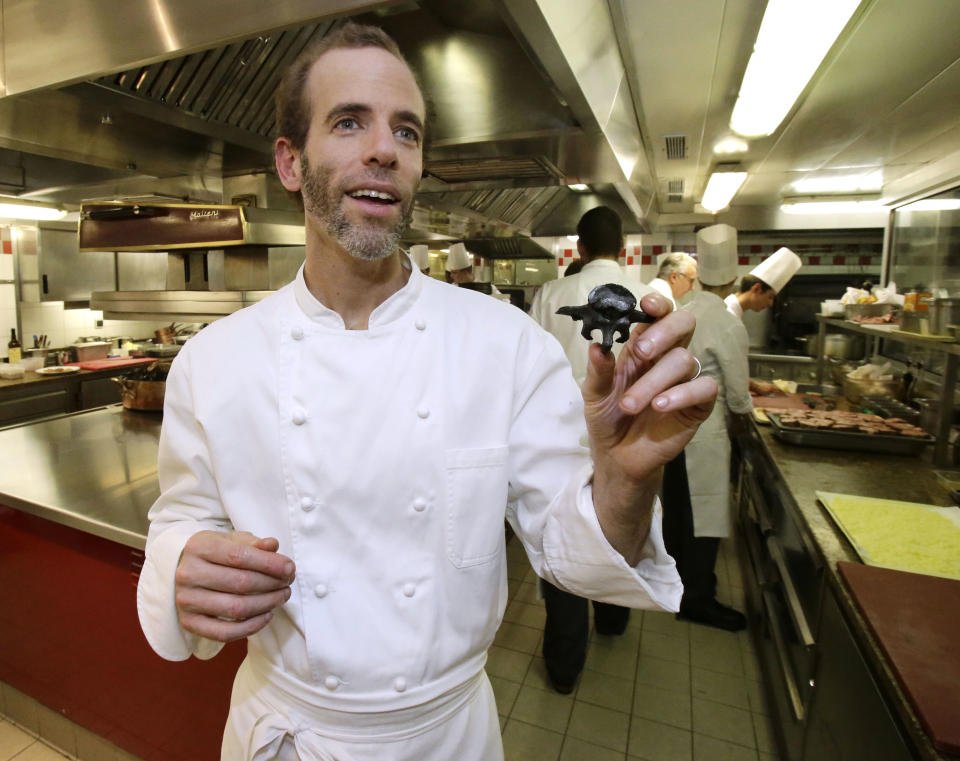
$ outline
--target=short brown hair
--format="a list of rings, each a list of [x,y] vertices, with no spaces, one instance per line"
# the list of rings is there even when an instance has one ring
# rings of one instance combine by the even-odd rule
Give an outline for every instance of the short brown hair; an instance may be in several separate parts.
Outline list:
[[[395,41],[379,27],[348,22],[317,42],[307,47],[284,73],[275,96],[276,114],[276,136],[288,138],[295,149],[300,151],[304,149],[312,117],[312,111],[309,99],[305,97],[306,84],[309,73],[316,60],[329,51],[336,49],[380,48],[394,56],[410,68]],[[422,94],[422,88],[415,74],[414,78]]]

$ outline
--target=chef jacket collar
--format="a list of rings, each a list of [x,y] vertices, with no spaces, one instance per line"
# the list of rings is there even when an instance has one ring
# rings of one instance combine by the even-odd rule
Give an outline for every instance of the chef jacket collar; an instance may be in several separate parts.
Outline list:
[[[608,269],[620,271],[620,266],[618,262],[611,259],[603,258],[599,258],[591,261],[584,266],[581,272],[588,268],[592,270]]]
[[[420,293],[425,277],[417,268],[412,266],[409,258],[401,251],[401,265],[410,273],[406,284],[374,309],[370,316],[368,328],[382,326],[394,321],[410,310]],[[345,329],[345,323],[340,315],[317,300],[306,286],[304,274],[304,265],[300,266],[294,281],[294,293],[297,304],[308,318],[324,327]]]

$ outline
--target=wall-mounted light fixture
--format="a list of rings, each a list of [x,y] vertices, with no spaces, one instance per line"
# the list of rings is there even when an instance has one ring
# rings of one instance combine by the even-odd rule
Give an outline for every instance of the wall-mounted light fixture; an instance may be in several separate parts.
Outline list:
[[[708,180],[700,205],[714,214],[727,207],[734,196],[747,178],[747,172],[743,170],[740,164],[718,164]]]
[[[66,211],[49,204],[27,201],[12,197],[0,196],[0,218],[39,221],[50,221],[62,219],[66,215]]]
[[[590,187],[586,184],[580,183],[566,185],[571,190],[577,192],[586,192],[590,191]]]
[[[746,137],[762,137],[774,132],[790,110],[859,5],[861,0],[768,0],[752,55],[749,60],[732,114],[730,125],[735,132]]]

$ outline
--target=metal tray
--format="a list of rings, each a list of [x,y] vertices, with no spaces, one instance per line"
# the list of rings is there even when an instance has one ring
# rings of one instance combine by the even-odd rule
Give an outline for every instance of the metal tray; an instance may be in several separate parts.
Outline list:
[[[787,443],[803,446],[853,451],[860,451],[907,455],[913,455],[922,452],[924,447],[935,442],[935,438],[930,435],[922,437],[912,437],[898,436],[880,433],[870,434],[856,432],[809,429],[781,425],[780,414],[767,412],[771,422],[774,436]]]

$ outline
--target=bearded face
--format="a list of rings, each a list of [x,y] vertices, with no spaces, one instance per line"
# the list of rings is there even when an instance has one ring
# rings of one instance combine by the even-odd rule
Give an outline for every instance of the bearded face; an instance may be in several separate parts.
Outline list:
[[[360,178],[344,178],[337,180],[332,169],[322,164],[315,167],[310,165],[304,152],[301,156],[302,177],[301,188],[305,208],[346,251],[355,258],[370,261],[381,260],[391,255],[398,247],[401,235],[411,216],[413,205],[413,195],[406,199],[379,201],[397,206],[397,213],[389,216],[356,215],[353,220],[349,219],[344,209],[343,200]],[[369,169],[362,178],[375,181],[385,179],[386,170]]]

